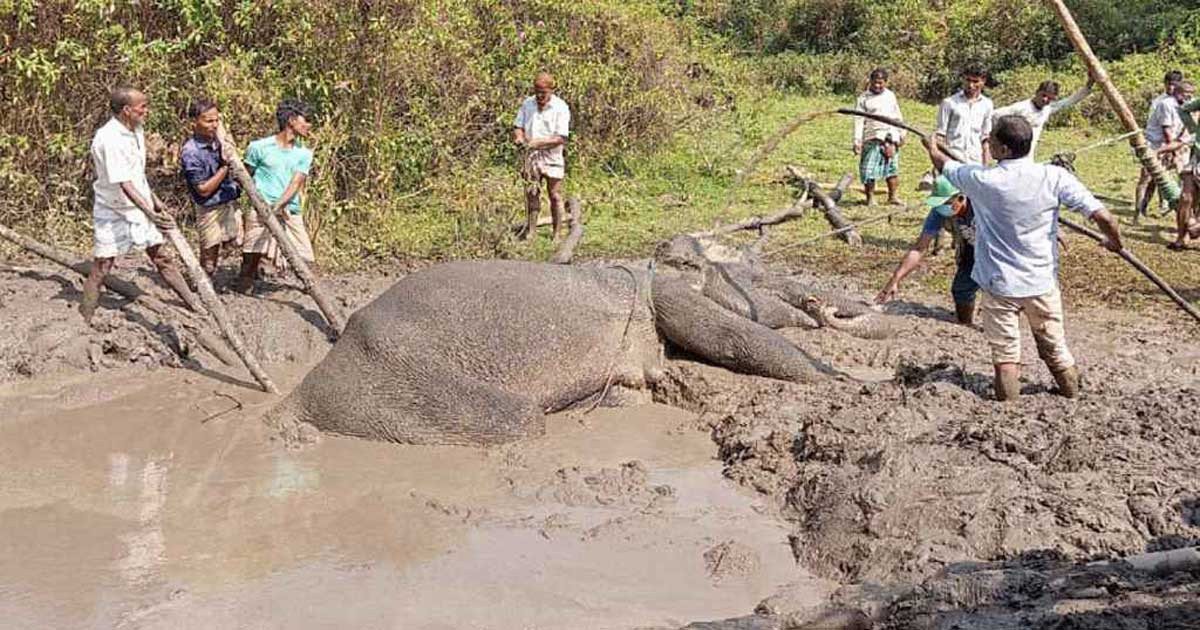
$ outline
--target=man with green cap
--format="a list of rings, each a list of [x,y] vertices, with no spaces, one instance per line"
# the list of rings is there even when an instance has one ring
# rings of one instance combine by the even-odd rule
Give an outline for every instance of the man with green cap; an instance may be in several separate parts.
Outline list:
[[[975,310],[975,300],[979,287],[971,277],[974,261],[975,229],[970,201],[943,176],[939,176],[934,182],[931,192],[925,203],[931,209],[924,223],[919,237],[903,258],[893,274],[876,298],[876,303],[884,303],[895,299],[901,281],[918,267],[926,252],[944,227],[954,235],[956,247],[956,271],[951,287],[958,322],[967,325],[972,324]]]

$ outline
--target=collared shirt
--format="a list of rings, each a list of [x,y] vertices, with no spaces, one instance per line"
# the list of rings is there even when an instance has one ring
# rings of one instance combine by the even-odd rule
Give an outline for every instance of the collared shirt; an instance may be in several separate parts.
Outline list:
[[[568,137],[571,114],[568,105],[556,95],[552,95],[544,109],[539,110],[535,96],[527,97],[523,102],[514,120],[514,126],[523,129],[527,140],[542,139],[554,136]],[[565,165],[563,144],[542,151],[547,165],[554,166],[561,166]]]
[[[855,145],[860,145],[865,141],[890,139],[897,143],[904,138],[905,133],[902,129],[870,119],[856,116],[853,121],[853,138]],[[856,102],[855,109],[859,111],[886,116],[897,120],[903,120],[896,96],[891,90],[886,88],[877,95],[869,90],[862,93]]]
[[[983,140],[991,133],[992,123],[993,103],[989,98],[981,94],[973,101],[968,101],[961,90],[942,101],[937,114],[937,134],[945,137],[948,146],[960,152],[972,163],[983,163]]]
[[[240,195],[240,188],[234,179],[228,174],[221,182],[215,192],[207,197],[202,196],[198,191],[198,186],[212,178],[224,163],[220,154],[220,144],[216,139],[205,141],[193,136],[183,144],[180,155],[181,173],[186,181],[193,200],[198,205],[204,208],[216,207],[237,199]]]
[[[1034,104],[1032,99],[1022,101],[994,110],[993,115],[993,123],[1001,117],[1012,115],[1020,116],[1030,123],[1033,133],[1033,138],[1030,149],[1029,156],[1035,156],[1036,149],[1045,125],[1050,117],[1054,114],[1074,106],[1080,102],[1090,94],[1090,89],[1085,86],[1065,99],[1057,100],[1039,109]]]
[[[963,243],[973,248],[976,242],[976,237],[974,223],[974,211],[969,208],[960,216],[944,217],[935,209],[931,209],[922,225],[922,235],[936,237],[944,228],[954,236],[956,244]]]
[[[275,136],[271,135],[251,142],[246,151],[243,159],[246,165],[252,168],[255,186],[268,203],[274,204],[282,197],[295,175],[301,173],[307,176],[310,172],[313,156],[311,149],[295,144],[289,147],[280,147]],[[287,206],[288,212],[294,215],[301,214],[300,193],[293,195]]]
[[[983,289],[996,296],[1017,298],[1038,296],[1050,292],[1057,285],[1057,218],[1060,204],[1089,217],[1104,207],[1071,173],[1057,166],[1035,163],[1029,156],[1019,159],[1003,160],[994,168],[949,161],[942,172],[960,191],[972,200],[976,229],[975,266],[971,276]]]
[[[1151,147],[1156,149],[1166,143],[1164,128],[1170,131],[1172,138],[1178,139],[1184,127],[1178,112],[1179,104],[1173,95],[1162,94],[1152,101],[1150,112],[1144,134],[1145,139]]]
[[[93,184],[94,197],[93,212],[94,217],[109,220],[123,218],[124,214],[139,210],[120,188],[120,183],[131,182],[134,188],[147,202],[151,202],[151,192],[145,172],[146,153],[144,133],[141,127],[131,130],[114,117],[96,131],[90,150],[96,178]]]

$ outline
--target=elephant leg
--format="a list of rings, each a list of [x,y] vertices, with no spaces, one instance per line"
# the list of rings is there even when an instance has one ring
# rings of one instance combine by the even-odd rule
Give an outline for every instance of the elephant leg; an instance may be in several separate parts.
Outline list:
[[[785,302],[812,315],[808,302],[810,298],[818,298],[824,307],[832,307],[837,317],[847,318],[879,312],[869,302],[850,296],[826,291],[818,291],[795,279],[774,274],[757,274],[754,279],[756,287],[770,292]]]
[[[835,371],[817,361],[777,332],[723,308],[691,288],[681,279],[657,276],[653,284],[653,301],[658,329],[668,340],[686,351],[736,372],[798,382],[810,382],[824,375],[836,375]]]

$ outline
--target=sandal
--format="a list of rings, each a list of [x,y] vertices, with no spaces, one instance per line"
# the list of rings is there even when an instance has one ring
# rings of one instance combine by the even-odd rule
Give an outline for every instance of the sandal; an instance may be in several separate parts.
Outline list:
[[[1175,251],[1182,251],[1189,248],[1184,244],[1177,241],[1170,242],[1166,246],[1168,250]]]

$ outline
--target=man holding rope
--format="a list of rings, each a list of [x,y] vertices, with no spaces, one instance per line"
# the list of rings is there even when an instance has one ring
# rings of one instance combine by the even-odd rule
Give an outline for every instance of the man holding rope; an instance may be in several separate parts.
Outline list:
[[[997,400],[1013,400],[1020,394],[1020,343],[1019,314],[1024,311],[1029,321],[1040,358],[1048,365],[1062,396],[1078,396],[1079,374],[1065,340],[1063,309],[1057,279],[1058,253],[1057,232],[1059,205],[1064,205],[1095,221],[1106,237],[1104,247],[1120,253],[1122,244],[1116,220],[1073,175],[1061,167],[1035,163],[1029,155],[1034,131],[1024,118],[1010,115],[997,120],[988,139],[990,153],[999,161],[995,167],[959,163],[946,156],[930,138],[922,138],[934,167],[972,201],[976,224],[975,266],[971,276],[983,291],[980,307],[981,323],[992,354]]]
[[[522,176],[526,183],[526,199],[527,223],[522,238],[531,238],[536,230],[540,207],[541,183],[545,180],[550,205],[552,224],[552,240],[557,241],[564,208],[562,186],[565,175],[564,146],[569,135],[571,112],[565,101],[554,94],[555,82],[551,75],[543,72],[536,77],[534,83],[534,95],[524,100],[515,118],[513,133],[513,143],[526,149],[522,169]]]

